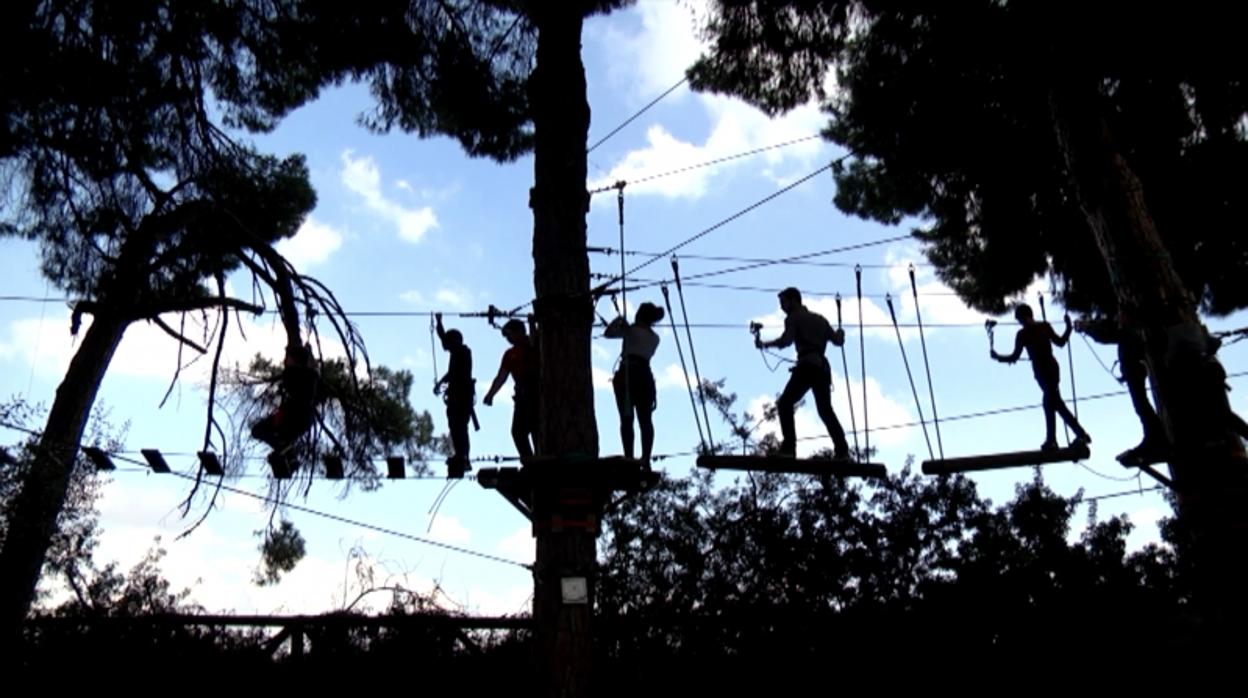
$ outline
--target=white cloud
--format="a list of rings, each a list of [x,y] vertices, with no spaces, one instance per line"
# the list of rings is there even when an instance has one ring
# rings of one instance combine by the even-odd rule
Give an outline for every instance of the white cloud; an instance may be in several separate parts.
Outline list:
[[[342,182],[349,190],[360,196],[369,210],[397,225],[400,238],[408,242],[419,243],[427,232],[439,224],[431,206],[417,209],[408,208],[386,197],[382,192],[380,171],[372,158],[365,156],[354,158],[351,150],[343,152],[341,157],[343,164],[341,175]]]
[[[199,314],[189,312],[184,318],[171,313],[161,317],[166,323],[209,351],[206,355],[181,345],[152,322],[136,322],[128,328],[109,366],[108,376],[171,380],[181,361],[181,379],[184,385],[207,386],[215,345],[212,334],[216,319],[210,315],[207,327]],[[21,319],[11,323],[7,339],[0,341],[0,362],[34,365],[38,374],[52,377],[63,376],[77,347],[76,341],[69,333],[69,311],[65,310],[45,317]],[[221,367],[246,367],[257,352],[275,361],[281,358],[287,340],[276,314],[257,317],[244,313],[240,315],[231,314],[229,328],[221,361]],[[343,349],[333,336],[322,334],[321,347],[327,358],[344,356]],[[91,317],[84,315],[79,337],[91,327]]]
[[[511,615],[531,612],[533,588],[531,584],[509,587],[501,593],[497,593],[476,588],[471,589],[468,594],[465,605],[469,612],[482,616]]]
[[[43,318],[26,318],[13,321],[9,325],[7,337],[0,341],[0,361],[11,364],[16,363],[42,376],[49,377],[63,376],[76,349],[76,339],[69,333],[70,313],[67,309],[49,310]]]
[[[435,298],[439,303],[449,307],[461,310],[469,307],[470,303],[466,294],[460,291],[448,288],[441,288],[435,294]]]
[[[670,363],[656,374],[656,388],[660,390],[673,388],[688,389],[686,382],[684,373],[677,363]],[[690,375],[690,381],[693,382],[693,377]]]
[[[423,293],[417,290],[410,290],[402,293],[399,297],[401,300],[414,305],[426,305],[427,303],[426,299]]]
[[[343,240],[342,233],[329,226],[309,217],[293,237],[279,241],[276,247],[278,252],[288,259],[296,269],[302,270],[326,261],[331,255],[341,247]]]
[[[535,543],[533,538],[531,526],[527,524],[518,528],[500,541],[496,547],[496,551],[501,555],[509,559],[524,563],[532,563],[535,558]]]
[[[696,61],[703,47],[694,30],[696,18],[703,12],[689,3],[659,2],[642,2],[635,7],[641,23],[641,31],[633,35],[628,35],[618,30],[608,30],[604,43],[615,51],[620,59],[609,64],[615,80],[628,84],[640,105],[669,88],[681,77],[685,69]],[[667,99],[680,98],[689,91],[683,87]]]
[[[774,119],[739,100],[711,94],[699,94],[694,96],[712,125],[703,142],[681,140],[660,125],[646,127],[645,146],[627,152],[605,176],[589,184],[593,189],[622,180],[629,181],[817,134],[827,121],[815,104],[805,105]],[[695,61],[702,49],[694,31],[695,18],[702,11],[682,3],[641,3],[637,10],[641,20],[641,31],[633,36],[608,36],[617,54],[611,63],[630,73],[615,80],[627,84],[638,100],[648,101],[678,80],[681,72]],[[764,163],[763,176],[784,185],[805,174],[810,164],[827,146],[819,139],[812,139],[761,154],[629,186],[629,194],[656,194],[664,197],[697,199],[709,191],[713,176],[748,165],[757,168],[760,160]],[[686,87],[665,98],[674,102],[688,93]],[[608,201],[605,196],[594,200]],[[626,133],[615,138],[628,138]]]
[[[468,311],[480,302],[477,295],[468,288],[458,284],[451,284],[439,288],[429,293],[414,289],[403,292],[399,297],[402,301],[418,306],[427,307],[437,305],[441,310]]]
[[[646,145],[628,152],[602,177],[589,183],[590,188],[601,188],[622,180],[626,182],[709,162],[755,149],[778,145],[817,133],[824,120],[814,107],[804,107],[773,120],[749,106],[720,97],[699,95],[699,99],[715,125],[703,143],[680,140],[661,125],[650,126],[646,132]],[[657,195],[672,199],[699,199],[709,191],[715,176],[748,165],[756,168],[760,160],[765,164],[762,174],[780,185],[786,185],[800,176],[825,146],[821,140],[811,139],[751,157],[732,160],[630,185],[626,190],[630,195]],[[594,201],[608,202],[609,197],[595,197]]]
[[[1142,509],[1129,513],[1129,519],[1134,526],[1141,527],[1155,526],[1161,519],[1172,515],[1173,511],[1163,511],[1160,507],[1148,506]]]
[[[434,517],[429,534],[432,539],[445,543],[458,544],[465,544],[471,541],[471,533],[456,517],[439,514]]]
[[[613,391],[612,373],[596,366],[591,368],[592,374],[592,383],[596,389],[604,390],[609,392]]]

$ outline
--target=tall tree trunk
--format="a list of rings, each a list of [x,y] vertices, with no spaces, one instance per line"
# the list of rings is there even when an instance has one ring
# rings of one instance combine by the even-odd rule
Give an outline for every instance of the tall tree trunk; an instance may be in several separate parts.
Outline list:
[[[79,444],[104,375],[130,321],[109,314],[95,316],[59,387],[44,430],[35,453],[35,461],[10,512],[9,529],[0,557],[0,630],[6,643],[19,638],[22,623],[29,611],[57,518],[63,507]]]
[[[535,182],[530,201],[534,216],[533,242],[535,303],[541,359],[540,452],[550,455],[598,455],[598,441],[594,411],[590,343],[593,313],[589,297],[589,267],[586,249],[586,144],[590,115],[586,94],[586,81],[580,51],[582,21],[577,4],[537,3],[534,18],[539,28],[537,58],[531,96],[535,134]]]
[[[592,460],[598,455],[598,438],[594,411],[590,345],[593,316],[586,245],[586,143],[590,116],[580,44],[583,19],[579,3],[534,2],[530,13],[538,28],[537,61],[530,94],[535,130],[535,182],[530,201],[534,216],[533,258],[541,374],[539,453],[559,459],[586,457]],[[533,516],[536,538],[534,609],[537,692],[549,696],[593,696],[592,607],[596,547],[595,516],[570,511],[591,494],[570,482],[591,476],[583,471],[569,472],[554,462],[555,477],[545,477],[535,493]],[[570,599],[564,595],[564,585],[585,583],[588,599]],[[566,526],[559,523],[571,516],[590,526]]]
[[[1177,491],[1179,521],[1189,541],[1197,605],[1212,634],[1234,631],[1235,625],[1247,619],[1243,590],[1248,583],[1248,517],[1244,505],[1248,490],[1248,465],[1241,440],[1231,429],[1230,409],[1223,383],[1224,374],[1213,353],[1194,298],[1185,287],[1167,251],[1146,203],[1142,184],[1117,146],[1103,116],[1099,112],[1095,89],[1054,93],[1053,104],[1055,133],[1081,205],[1100,250],[1126,322],[1145,331],[1149,370],[1172,447],[1169,469]]]

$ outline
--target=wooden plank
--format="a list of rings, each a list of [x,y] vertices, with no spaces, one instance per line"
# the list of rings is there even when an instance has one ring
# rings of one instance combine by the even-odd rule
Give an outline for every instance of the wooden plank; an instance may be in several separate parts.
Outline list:
[[[940,460],[930,460],[922,462],[922,473],[930,475],[937,475],[1046,464],[1064,462],[1074,462],[1086,459],[1091,455],[1088,446],[1082,443],[1077,443],[1069,447],[1061,449],[1026,451],[982,455]]]
[[[206,473],[211,476],[223,476],[224,472],[223,467],[218,457],[214,452],[208,451],[201,451],[196,453],[201,465]]]
[[[168,465],[160,451],[156,449],[141,449],[140,452],[154,473],[169,473],[170,469]]]
[[[476,481],[484,488],[497,490],[525,516],[531,518],[535,508],[534,499],[538,492],[550,492],[551,496],[565,498],[572,497],[577,501],[572,505],[592,512],[609,505],[613,492],[634,493],[652,488],[659,480],[660,474],[652,471],[640,460],[617,457],[598,458],[536,456],[522,460],[522,467],[480,468]]]
[[[872,463],[861,463],[850,460],[819,458],[805,459],[783,456],[735,455],[702,455],[697,460],[697,466],[713,470],[741,470],[763,472],[821,475],[833,475],[847,477],[862,477],[885,478],[888,472],[884,465]]]
[[[116,468],[110,456],[100,448],[87,446],[81,448],[82,453],[88,457],[96,467],[97,471],[111,471]]]

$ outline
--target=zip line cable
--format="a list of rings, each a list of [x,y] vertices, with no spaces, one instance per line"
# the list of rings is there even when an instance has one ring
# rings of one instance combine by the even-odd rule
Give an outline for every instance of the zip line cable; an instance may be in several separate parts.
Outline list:
[[[806,253],[778,259],[765,259],[743,264],[737,266],[697,273],[688,276],[689,281],[772,266],[808,259],[812,257],[839,253],[879,245],[883,241],[873,241],[871,242],[854,244],[812,253]],[[652,258],[630,270],[630,275],[651,263],[658,258]],[[854,268],[861,269],[861,264],[855,264]],[[681,245],[687,244],[687,241]]]
[[[689,287],[748,292],[756,292],[774,294],[784,289],[780,287],[773,287],[693,281],[686,277],[685,285]],[[644,278],[630,277],[630,290],[634,291],[652,287],[667,283],[668,279]],[[803,295],[811,297],[818,296],[831,297],[840,292],[831,290],[805,290]],[[921,297],[956,297],[956,292],[924,292]],[[615,279],[614,275],[601,272],[591,272],[590,279]],[[883,299],[889,292],[864,293],[864,297]],[[728,272],[720,271],[699,273],[694,277],[703,278]]]
[[[889,269],[898,266],[897,264],[856,264],[852,262],[816,262],[806,261],[818,257],[827,256],[844,252],[889,244],[912,239],[910,235],[900,235],[846,246],[777,258],[761,258],[715,255],[681,255],[687,260],[741,263],[784,264],[819,267],[837,267],[850,268],[855,267]],[[629,250],[624,252],[622,256],[638,256],[650,258],[665,257],[666,253],[660,253]],[[592,246],[587,248],[587,252],[608,255],[621,254],[617,248]]]
[[[829,163],[789,184],[714,224],[689,237],[666,250],[660,255],[652,258],[628,270],[628,274],[633,274],[651,264],[661,257],[666,257],[688,245],[728,224],[801,185],[833,167],[833,163]],[[842,160],[849,155],[841,157]]]

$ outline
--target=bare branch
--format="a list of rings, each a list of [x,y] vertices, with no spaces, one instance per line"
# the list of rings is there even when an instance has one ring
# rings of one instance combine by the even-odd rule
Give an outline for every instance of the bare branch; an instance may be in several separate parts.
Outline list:
[[[177,340],[181,343],[195,350],[201,354],[207,354],[207,349],[201,346],[171,327],[158,316],[149,319],[170,336]],[[179,371],[181,362],[181,348],[179,348]]]

